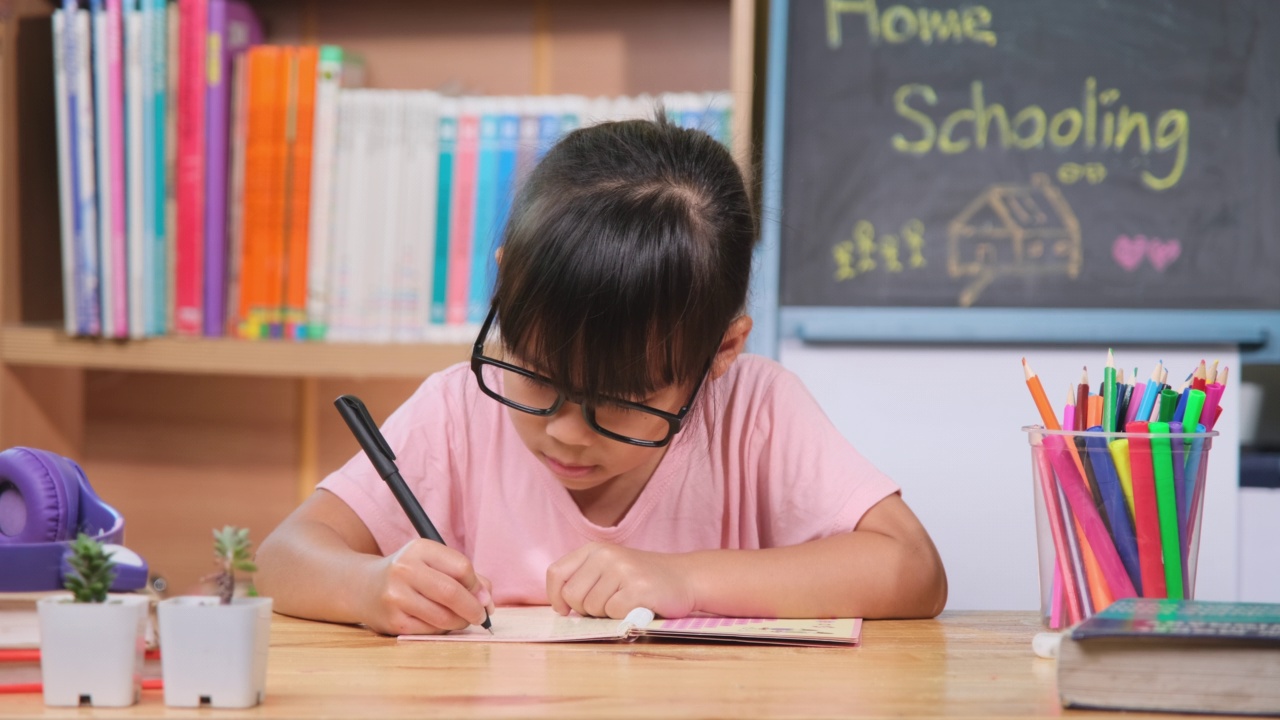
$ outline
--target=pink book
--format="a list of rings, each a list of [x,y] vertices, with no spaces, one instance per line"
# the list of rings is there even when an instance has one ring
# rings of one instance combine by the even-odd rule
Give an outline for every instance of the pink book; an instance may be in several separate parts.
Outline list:
[[[129,329],[128,296],[128,269],[126,253],[125,168],[124,161],[123,54],[122,31],[123,21],[122,0],[106,0],[108,85],[107,92],[108,112],[110,117],[109,156],[111,222],[109,230],[110,249],[107,261],[111,263],[116,281],[109,290],[112,294],[113,337],[127,337]]]
[[[463,99],[460,104],[458,120],[451,215],[452,223],[449,234],[449,263],[446,304],[446,325],[460,325],[466,323],[469,288],[473,219],[479,137],[479,114],[475,105],[468,99]]]
[[[205,163],[205,115],[208,0],[179,0],[179,58],[176,178],[177,205],[175,275],[175,332],[182,335],[201,335],[203,330],[203,310]]]

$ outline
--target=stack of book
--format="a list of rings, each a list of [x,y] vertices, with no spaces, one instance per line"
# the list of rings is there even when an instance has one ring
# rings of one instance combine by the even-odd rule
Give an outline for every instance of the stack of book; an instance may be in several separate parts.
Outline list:
[[[65,327],[68,334],[137,338],[167,334],[372,342],[446,341],[463,339],[483,317],[496,268],[492,254],[520,180],[559,137],[576,127],[608,120],[652,116],[659,106],[678,125],[703,129],[727,145],[731,136],[732,106],[726,93],[671,93],[655,96],[588,98],[579,96],[451,97],[428,91],[364,90],[361,59],[339,47],[262,45],[262,25],[242,0],[92,0],[88,7],[66,0],[53,19]]]

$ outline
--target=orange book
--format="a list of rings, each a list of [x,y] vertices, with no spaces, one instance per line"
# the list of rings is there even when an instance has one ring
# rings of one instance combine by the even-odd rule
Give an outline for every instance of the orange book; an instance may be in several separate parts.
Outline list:
[[[319,52],[318,46],[303,46],[291,57],[289,101],[286,113],[286,132],[288,147],[286,227],[283,250],[283,306],[281,312],[283,338],[298,340],[305,339],[307,327],[306,309],[307,295],[308,248],[313,135]]]
[[[283,93],[286,89],[283,80],[287,79],[286,48],[264,45],[253,48],[247,52],[248,79],[248,100],[242,228],[243,245],[240,273],[240,291],[238,333],[241,337],[255,339],[268,336],[266,311],[271,305],[270,281],[274,246],[278,245],[283,230],[283,166],[284,160]]]

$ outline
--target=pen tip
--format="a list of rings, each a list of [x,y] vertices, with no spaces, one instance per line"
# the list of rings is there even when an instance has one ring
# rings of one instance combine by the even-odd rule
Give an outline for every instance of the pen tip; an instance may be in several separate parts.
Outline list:
[[[485,619],[481,625],[484,629],[488,631],[492,636],[493,632],[491,626],[491,620],[486,610]]]

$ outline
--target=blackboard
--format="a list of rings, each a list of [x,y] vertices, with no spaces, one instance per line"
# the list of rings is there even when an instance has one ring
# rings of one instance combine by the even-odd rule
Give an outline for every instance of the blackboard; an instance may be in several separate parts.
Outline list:
[[[766,222],[773,224],[777,269],[776,301],[781,308],[1009,308],[1280,311],[1280,1],[1256,0],[903,0],[775,0],[771,13],[772,52],[771,73],[766,120]]]

